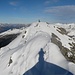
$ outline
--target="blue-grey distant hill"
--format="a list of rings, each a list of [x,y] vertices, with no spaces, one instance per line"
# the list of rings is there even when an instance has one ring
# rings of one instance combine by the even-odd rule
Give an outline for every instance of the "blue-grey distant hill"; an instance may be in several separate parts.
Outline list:
[[[18,29],[23,27],[27,27],[31,25],[29,24],[0,24],[0,33],[8,30],[11,29],[17,28]]]

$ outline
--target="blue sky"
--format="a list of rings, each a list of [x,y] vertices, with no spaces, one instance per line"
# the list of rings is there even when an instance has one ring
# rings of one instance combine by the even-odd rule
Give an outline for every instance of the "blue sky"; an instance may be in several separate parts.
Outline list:
[[[46,21],[50,23],[60,22],[63,23],[70,23],[75,22],[75,0],[0,0],[0,23],[31,23],[37,21],[39,19],[42,21]]]

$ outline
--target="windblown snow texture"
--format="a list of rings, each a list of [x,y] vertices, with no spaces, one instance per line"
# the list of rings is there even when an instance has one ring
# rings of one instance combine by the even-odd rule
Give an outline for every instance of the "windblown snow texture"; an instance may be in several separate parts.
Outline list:
[[[56,42],[60,41],[62,45],[62,47],[66,47],[65,48],[70,50],[71,46],[70,44],[74,43],[75,41],[69,37],[70,33],[71,30],[67,29],[65,25],[64,26],[65,29],[70,31],[69,32],[66,36],[66,34],[62,34],[58,27],[63,27],[62,25],[52,24],[54,25],[50,24],[49,24],[45,22],[36,22],[32,24],[30,24],[32,25],[26,28],[17,29],[9,30],[0,34],[0,36],[4,36],[10,34],[15,34],[20,33],[20,35],[19,35],[12,41],[7,45],[3,47],[0,48],[0,75],[75,75],[75,64],[73,62],[67,61],[67,60],[63,55],[60,50],[59,46],[52,42],[52,40],[51,40],[53,36],[52,35],[52,34],[56,35],[53,37],[59,41],[54,41]]]
[[[42,48],[41,47],[41,51],[39,53],[39,59],[38,63],[29,70],[22,75],[74,75],[72,73],[67,70],[60,67],[51,63],[49,63],[45,61],[44,60],[44,52]]]

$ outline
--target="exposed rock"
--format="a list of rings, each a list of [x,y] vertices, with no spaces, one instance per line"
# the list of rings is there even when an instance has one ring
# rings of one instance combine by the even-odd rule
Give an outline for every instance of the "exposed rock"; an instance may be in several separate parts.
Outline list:
[[[8,35],[0,36],[0,48],[6,46],[7,45],[19,35],[20,34],[12,34]]]
[[[59,29],[57,31],[62,34],[63,34],[67,35],[68,33],[64,28],[60,27],[61,28],[57,27]]]
[[[9,62],[8,66],[11,66],[9,65],[13,62],[11,56]]]
[[[62,43],[58,40],[59,38],[54,33],[52,33],[51,43],[52,42],[55,44],[59,47],[61,52],[67,60],[75,63],[75,43],[72,43],[73,44],[69,43],[71,45],[71,50],[69,50],[69,49],[63,46],[62,46]],[[72,54],[68,57],[68,52],[70,52]],[[58,39],[57,38],[58,38]]]

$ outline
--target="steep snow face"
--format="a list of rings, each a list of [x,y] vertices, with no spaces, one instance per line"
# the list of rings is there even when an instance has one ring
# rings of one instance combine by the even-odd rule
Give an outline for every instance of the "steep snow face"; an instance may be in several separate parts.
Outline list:
[[[3,35],[16,32],[18,33],[19,32],[21,33],[18,37],[9,44],[6,46],[0,49],[0,74],[3,75],[22,75],[27,71],[37,64],[39,61],[39,52],[41,48],[42,48],[45,53],[44,56],[44,60],[49,63],[52,63],[65,69],[72,72],[74,74],[75,74],[74,70],[75,68],[74,66],[72,71],[71,65],[72,66],[75,64],[70,64],[69,66],[69,63],[66,59],[62,54],[60,51],[60,48],[58,46],[51,42],[52,34],[53,33],[57,35],[63,46],[69,48],[69,50],[71,46],[67,43],[71,43],[75,41],[71,40],[68,39],[70,38],[66,35],[63,35],[57,31],[57,26],[55,27],[52,25],[48,24],[45,22],[35,22],[37,23],[33,23],[30,27],[20,30],[17,30],[13,31],[15,30],[5,32],[5,33],[0,34]]]
[[[3,65],[5,66],[1,65],[2,67],[0,71],[2,72],[3,71],[3,73],[1,73],[2,75],[6,74],[9,75],[12,71],[13,75],[17,74],[15,75],[17,75],[21,74],[35,65],[38,60],[36,60],[36,59],[38,55],[38,53],[40,49],[41,48],[45,47],[48,42],[50,42],[50,36],[46,33],[41,32],[37,33],[28,40],[26,44],[21,45],[20,44],[17,48],[8,50],[2,54],[1,55],[1,59],[2,63],[1,61],[0,64],[3,64],[3,61],[7,60],[6,61],[7,64]],[[9,65],[10,56],[12,60],[12,64],[11,62],[10,66],[7,65]],[[17,70],[15,72],[14,69],[18,69],[21,70],[17,73],[16,74]],[[8,68],[10,71],[7,73]],[[3,70],[4,68],[6,70]],[[17,39],[19,40],[18,37]],[[16,39],[15,41],[17,41]],[[7,57],[4,57],[5,56]],[[21,72],[22,70],[22,73]]]
[[[66,61],[66,60],[62,54],[61,54],[60,50],[55,44],[51,43],[50,43],[46,46],[50,49],[47,50],[49,50],[49,54],[47,55],[49,55],[47,61],[48,62],[55,64],[64,68],[68,70],[68,61]],[[60,63],[65,62],[62,64]],[[60,58],[61,58],[61,59],[60,60]]]

